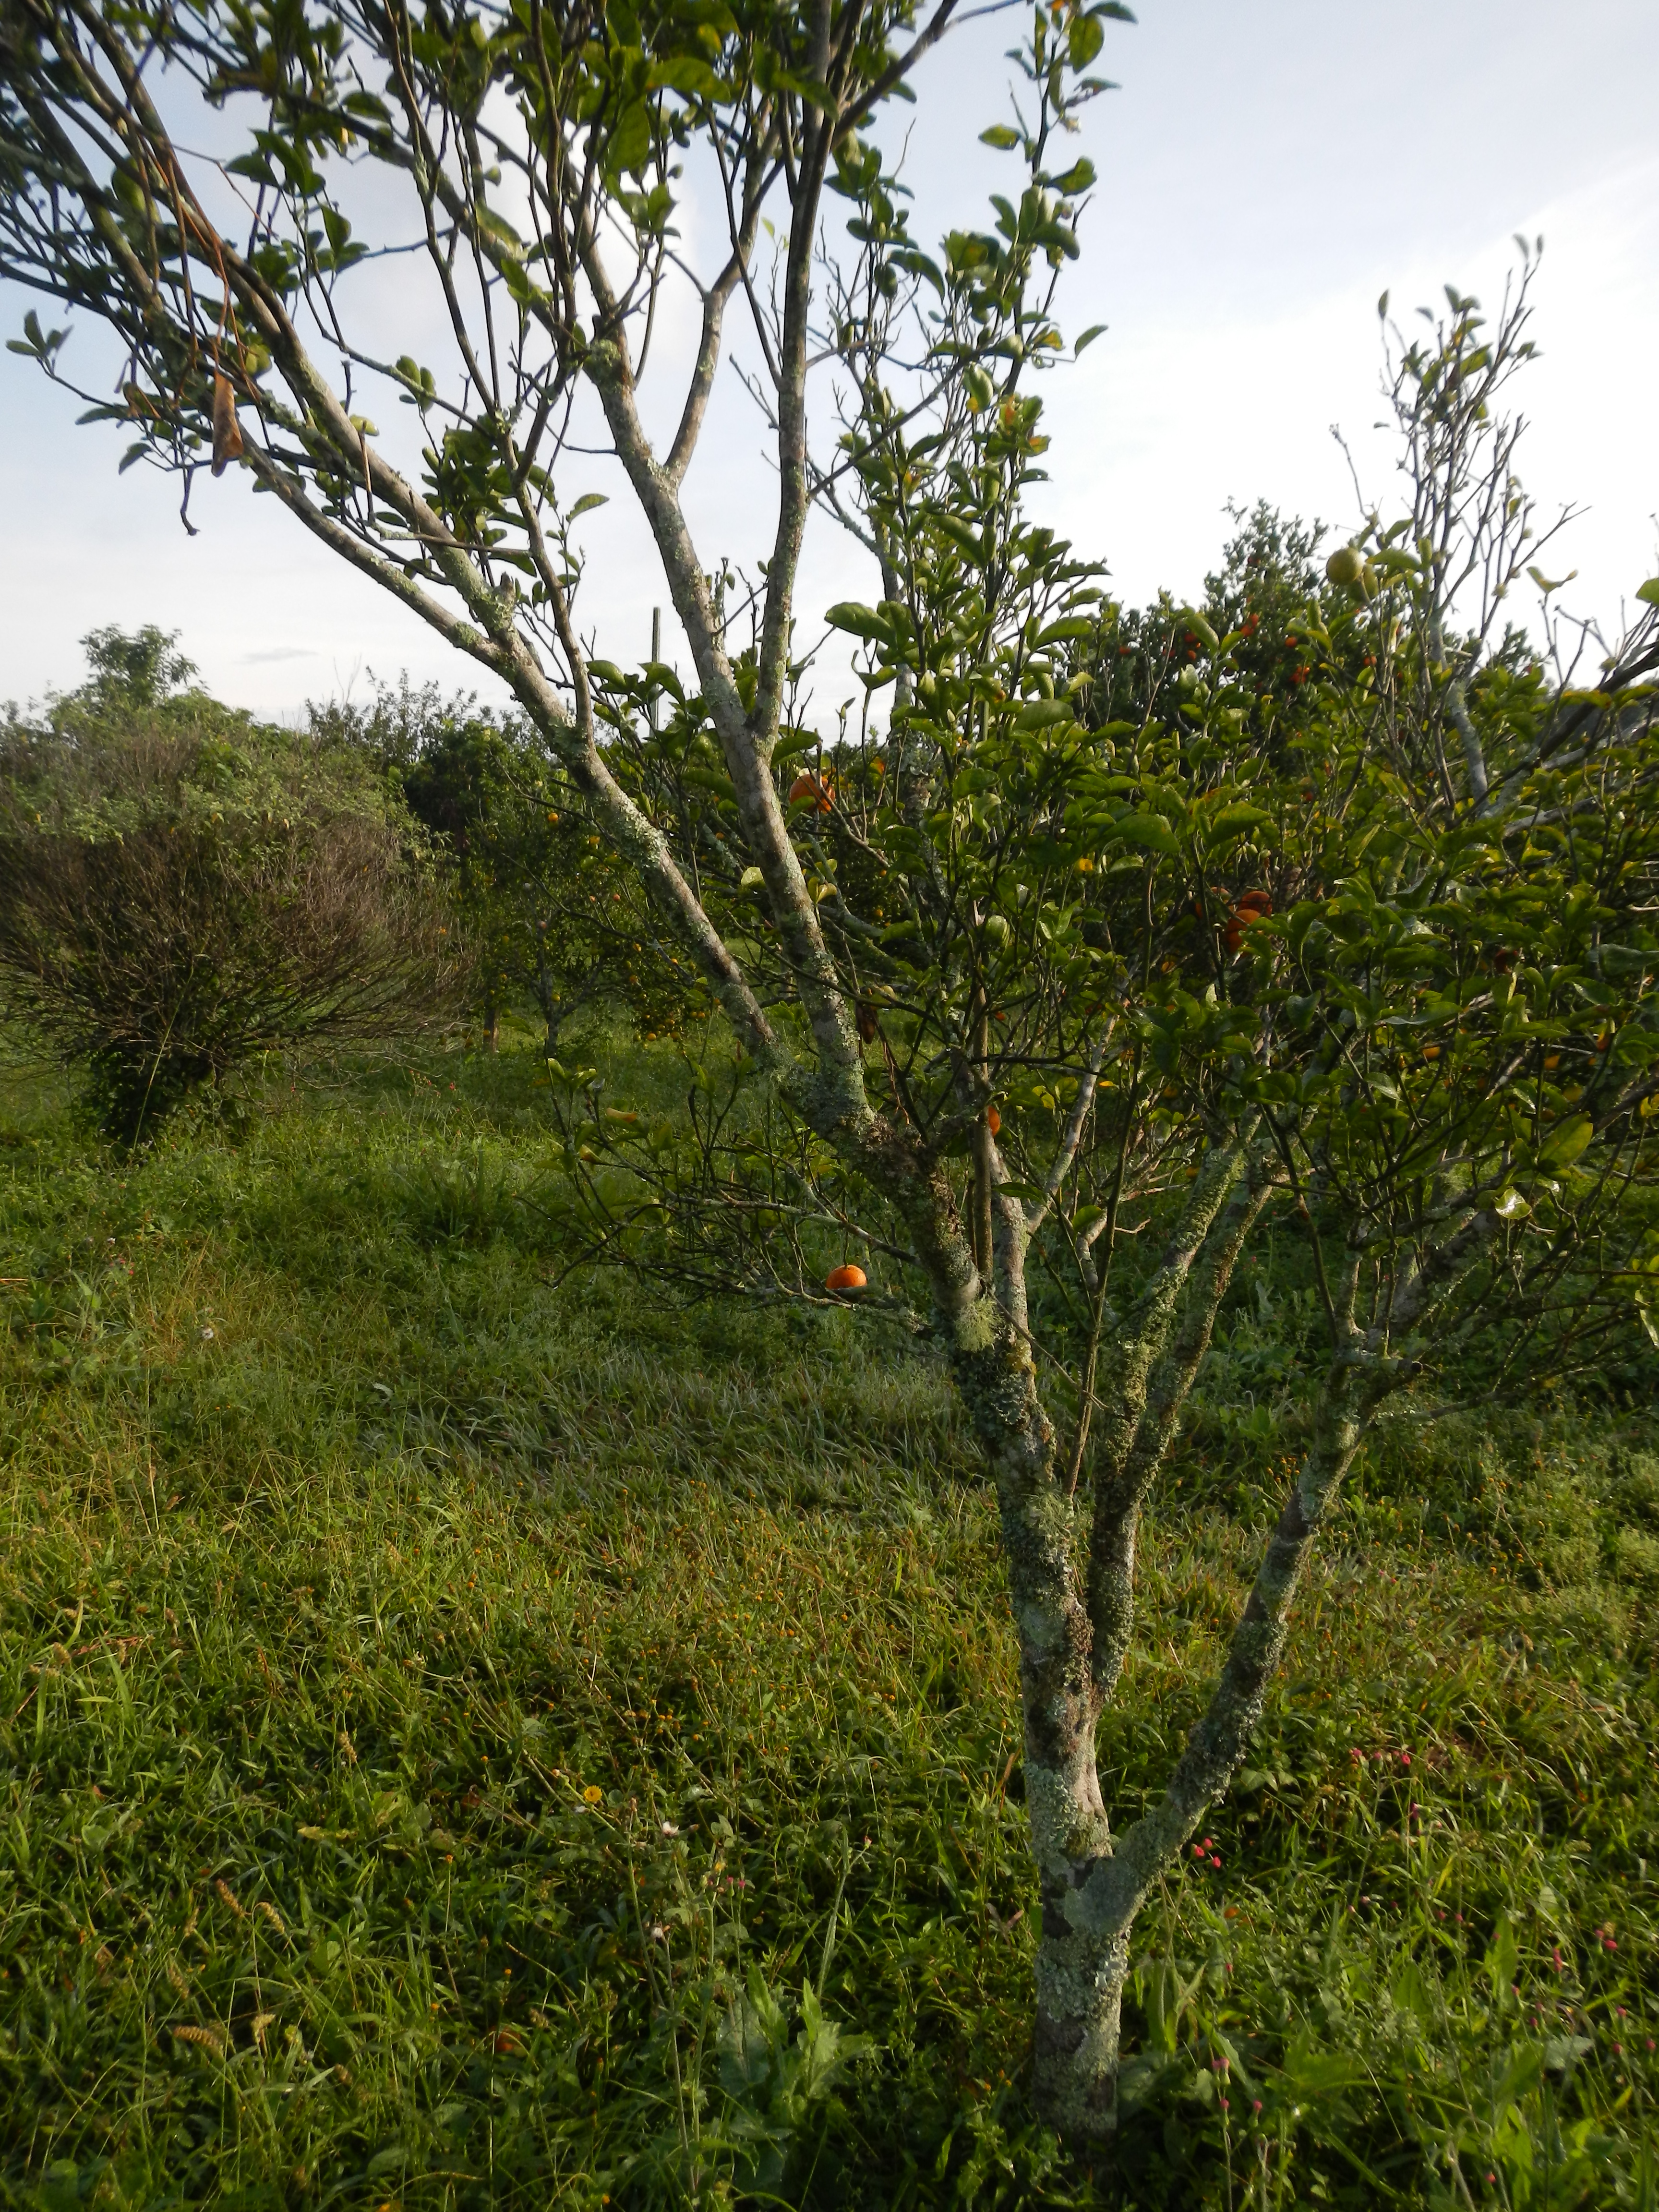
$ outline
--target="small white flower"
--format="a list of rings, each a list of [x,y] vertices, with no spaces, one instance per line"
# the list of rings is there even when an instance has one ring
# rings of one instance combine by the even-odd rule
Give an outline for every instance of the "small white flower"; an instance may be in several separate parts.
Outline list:
[[[200,1329],[199,1334],[201,1340],[207,1341],[214,1340],[216,1334],[212,1325],[204,1325]]]
[[[662,1832],[665,1836],[671,1837],[677,1836],[680,1832],[678,1826],[672,1822],[665,1821],[660,1824]]]

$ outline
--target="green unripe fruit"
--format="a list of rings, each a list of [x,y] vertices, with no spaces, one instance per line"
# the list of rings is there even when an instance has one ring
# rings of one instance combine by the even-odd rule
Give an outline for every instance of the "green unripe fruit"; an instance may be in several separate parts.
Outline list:
[[[1359,585],[1364,576],[1364,564],[1360,552],[1353,545],[1345,545],[1335,550],[1328,558],[1326,566],[1326,574],[1331,584],[1351,589]]]
[[[1010,933],[1010,925],[1006,916],[999,913],[994,912],[987,917],[984,926],[986,936],[994,944],[1000,945],[1006,942]]]

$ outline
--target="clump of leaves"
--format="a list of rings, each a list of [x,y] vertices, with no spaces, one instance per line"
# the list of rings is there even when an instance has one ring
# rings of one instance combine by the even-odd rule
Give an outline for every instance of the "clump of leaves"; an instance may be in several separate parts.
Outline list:
[[[413,823],[362,758],[256,726],[199,695],[169,696],[188,664],[162,665],[140,634],[120,668],[106,667],[41,728],[15,727],[0,753],[0,974],[8,1005],[82,1081],[89,1109],[107,1136],[131,1146],[204,1085],[217,1085],[253,1055],[315,1037],[361,1038],[404,1029],[441,1002],[456,963]],[[89,642],[112,662],[110,633]]]

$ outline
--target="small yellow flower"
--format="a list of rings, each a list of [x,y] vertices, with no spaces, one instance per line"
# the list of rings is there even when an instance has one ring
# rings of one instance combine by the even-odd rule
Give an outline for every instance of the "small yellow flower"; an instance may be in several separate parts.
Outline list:
[[[596,1805],[602,1802],[604,1794],[602,1789],[596,1785],[588,1785],[582,1792],[583,1801],[591,1805]]]

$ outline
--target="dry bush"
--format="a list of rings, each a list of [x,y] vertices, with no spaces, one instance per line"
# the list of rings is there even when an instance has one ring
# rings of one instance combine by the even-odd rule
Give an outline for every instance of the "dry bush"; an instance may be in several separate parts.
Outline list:
[[[456,965],[442,913],[410,823],[362,760],[228,717],[204,702],[200,714],[167,711],[48,732],[12,732],[0,750],[0,988],[8,1007],[83,1078],[95,1116],[112,1139],[134,1145],[192,1093],[264,1051],[313,1039],[360,1040],[410,1030],[444,1002]]]

